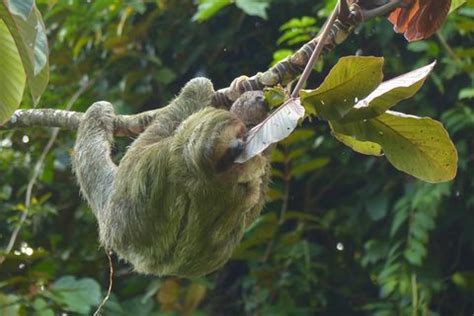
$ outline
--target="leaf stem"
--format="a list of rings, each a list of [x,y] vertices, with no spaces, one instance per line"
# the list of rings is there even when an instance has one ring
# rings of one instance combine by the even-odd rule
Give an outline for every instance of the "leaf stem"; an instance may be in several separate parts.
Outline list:
[[[291,98],[297,98],[301,89],[308,79],[314,65],[320,56],[328,37],[330,33],[331,28],[335,21],[337,17],[339,12],[340,2],[342,0],[339,0],[338,3],[327,20],[321,33],[320,38],[308,62],[291,95]]]

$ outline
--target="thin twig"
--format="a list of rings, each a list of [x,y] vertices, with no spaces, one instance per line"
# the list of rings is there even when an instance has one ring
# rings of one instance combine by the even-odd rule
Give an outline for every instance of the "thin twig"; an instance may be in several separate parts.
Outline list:
[[[320,36],[319,40],[308,62],[291,95],[292,98],[297,98],[301,89],[306,82],[310,75],[312,71],[313,67],[315,63],[319,58],[327,40],[330,33],[330,30],[334,23],[337,18],[341,0],[339,0],[337,5],[333,10],[330,16],[325,24]]]
[[[106,251],[107,259],[108,257],[109,267],[109,283],[108,290],[106,295],[97,309],[94,313],[93,316],[99,316],[103,313],[101,311],[110,297],[113,285],[113,278],[114,272],[112,260],[111,255],[112,255],[112,251]]]
[[[436,33],[438,39],[440,43],[444,48],[447,52],[450,57],[454,60],[459,63],[461,61],[459,57],[454,51],[448,43],[442,33],[438,30]]]

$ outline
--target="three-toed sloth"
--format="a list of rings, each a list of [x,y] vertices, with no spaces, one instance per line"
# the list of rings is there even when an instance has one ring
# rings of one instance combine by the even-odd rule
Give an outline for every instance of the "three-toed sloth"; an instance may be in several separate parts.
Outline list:
[[[267,112],[264,103],[262,92],[250,92],[241,96],[230,110],[214,108],[210,105],[215,92],[211,82],[204,78],[196,78],[187,83],[180,93],[130,146],[117,167],[111,159],[115,116],[111,103],[97,102],[88,109],[79,127],[73,160],[73,167],[83,195],[97,218],[101,244],[132,264],[137,272],[152,274],[191,277],[207,274],[221,267],[230,257],[243,236],[245,228],[257,218],[263,206],[270,172],[269,161],[265,154],[261,154],[242,164],[233,163],[235,158],[243,151],[247,130],[263,119]],[[246,108],[256,113],[249,116]]]

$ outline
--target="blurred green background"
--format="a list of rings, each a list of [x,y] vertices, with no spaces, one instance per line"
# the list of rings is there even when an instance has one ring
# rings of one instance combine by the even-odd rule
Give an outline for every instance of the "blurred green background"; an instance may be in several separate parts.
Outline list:
[[[441,119],[454,141],[460,155],[458,175],[453,182],[435,185],[424,183],[395,170],[385,159],[360,155],[334,140],[325,121],[307,121],[274,150],[270,200],[256,224],[251,227],[231,261],[222,269],[206,277],[190,280],[168,277],[161,278],[134,274],[128,265],[113,258],[115,271],[112,294],[104,309],[106,315],[470,315],[474,312],[474,19],[474,1],[469,2],[450,16],[442,29],[429,40],[407,43],[384,18],[371,21],[356,29],[349,39],[320,61],[307,86],[315,88],[340,57],[353,54],[385,56],[385,75],[389,78],[438,60],[435,70],[417,95],[397,106],[398,111]],[[189,79],[199,75],[211,78],[216,88],[226,87],[238,75],[252,75],[291,53],[316,34],[336,1],[294,0],[241,0],[229,4],[225,1],[118,0],[70,1],[40,0],[37,4],[45,20],[50,48],[51,79],[38,107],[63,108],[71,96],[86,82],[95,82],[78,99],[72,110],[83,111],[94,101],[105,99],[113,103],[119,113],[135,113],[165,105]],[[109,281],[108,259],[99,245],[95,218],[81,198],[70,168],[70,155],[76,134],[62,130],[47,158],[34,190],[29,215],[19,234],[16,246],[0,266],[0,315],[55,315],[62,312],[72,315],[91,315],[106,294]],[[32,128],[0,132],[0,244],[5,247],[25,208],[25,191],[35,165],[51,134],[51,129]],[[118,139],[117,159],[131,139]],[[24,108],[32,107],[25,92]]]

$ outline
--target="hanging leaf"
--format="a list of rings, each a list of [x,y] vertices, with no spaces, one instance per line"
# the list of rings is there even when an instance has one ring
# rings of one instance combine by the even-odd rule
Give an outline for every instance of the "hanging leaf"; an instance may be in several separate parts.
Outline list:
[[[258,16],[264,19],[267,19],[267,15],[266,11],[269,5],[269,0],[236,0],[235,2],[236,6],[246,13],[247,14],[253,16]]]
[[[451,6],[451,0],[413,0],[404,7],[395,9],[389,16],[389,20],[394,26],[395,32],[404,34],[405,38],[410,41],[425,39],[434,34],[440,27],[446,18]]]
[[[452,0],[451,6],[449,12],[450,13],[451,13],[467,2],[467,0]]]
[[[412,97],[421,87],[428,76],[435,66],[436,62],[433,63],[392,79],[384,82],[365,98],[361,100],[342,118],[341,122],[348,122],[361,120],[375,117],[383,113],[395,105],[402,100]]]
[[[52,299],[59,303],[68,311],[83,314],[89,314],[93,306],[97,306],[101,300],[101,293],[99,284],[94,280],[90,278],[85,278],[77,280],[74,276],[64,276],[59,279],[52,285],[51,290],[54,295]]]
[[[265,150],[268,146],[285,138],[295,129],[298,122],[304,115],[305,111],[301,105],[299,99],[290,99],[271,114],[264,121],[253,128],[249,132],[246,146],[242,154],[238,156],[235,162],[242,163],[250,159]]]
[[[457,151],[441,123],[429,118],[422,118],[391,111],[387,112],[375,118],[352,123],[342,124],[335,122],[331,122],[334,132],[351,137],[358,141],[375,143],[381,146],[386,157],[394,167],[422,180],[433,183],[449,181],[455,177],[457,170]]]
[[[198,283],[193,283],[187,288],[182,314],[185,315],[192,315],[193,313],[205,297],[206,296],[207,288],[205,285]]]
[[[28,85],[34,104],[38,102],[47,85],[49,78],[49,68],[48,57],[49,53],[45,27],[40,13],[33,1],[13,0],[8,1],[4,0],[0,0],[0,20],[3,20],[15,41],[23,66],[28,81]]]
[[[231,4],[231,0],[200,0],[199,3],[197,11],[193,17],[192,18],[193,21],[197,21],[202,22],[207,20],[213,16],[218,12],[224,7]]]
[[[301,90],[300,95],[301,101],[304,107],[314,107],[319,117],[326,120],[338,120],[345,116],[350,109],[360,100],[367,96],[381,83],[383,76],[382,70],[383,62],[383,58],[379,57],[372,57],[351,56],[341,58],[337,64],[332,69],[321,85],[316,90]]]
[[[26,83],[26,76],[21,61],[20,56],[15,44],[14,40],[4,22],[0,19],[0,101],[0,124],[9,119],[13,113],[18,107],[21,101]]]
[[[365,155],[382,156],[382,147],[378,144],[373,142],[367,141],[360,141],[353,137],[342,134],[335,131],[332,124],[330,124],[332,131],[332,135],[338,140],[355,151]]]

